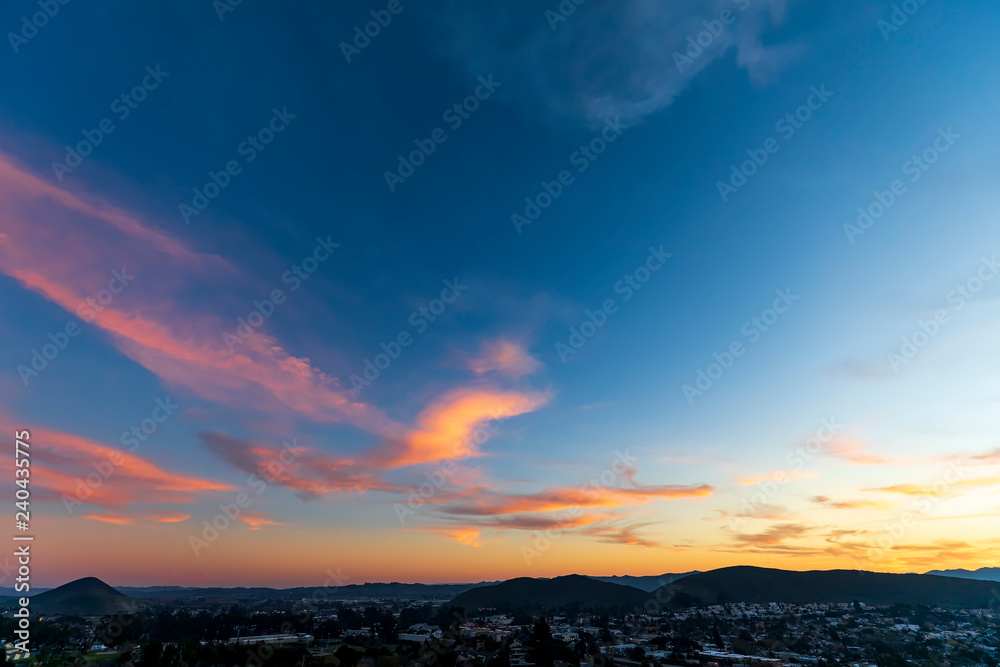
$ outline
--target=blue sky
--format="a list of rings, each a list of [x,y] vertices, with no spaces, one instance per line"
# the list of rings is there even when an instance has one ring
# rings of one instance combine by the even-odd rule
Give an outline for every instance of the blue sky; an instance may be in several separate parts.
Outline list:
[[[138,582],[305,583],[324,574],[329,544],[337,544],[337,563],[360,579],[468,580],[520,575],[656,573],[734,564],[912,570],[987,564],[992,543],[980,534],[996,508],[996,361],[997,284],[991,281],[996,252],[997,6],[987,2],[926,0],[903,22],[891,3],[786,1],[584,2],[561,22],[545,15],[559,4],[509,3],[493,8],[401,1],[387,25],[348,61],[343,45],[387,3],[308,3],[291,11],[246,1],[221,14],[213,3],[65,5],[26,41],[7,37],[0,116],[5,219],[0,254],[3,422],[38,433],[37,524],[48,541],[84,554],[46,563],[52,583],[89,574]],[[182,406],[84,499],[72,494],[97,462],[124,448],[120,436],[168,396]],[[303,450],[214,541],[203,526],[292,440]],[[762,502],[745,503],[826,420],[840,425],[792,480]],[[958,459],[964,473],[889,547],[872,545]],[[76,304],[99,293],[122,267],[137,276],[91,323],[79,319]],[[227,350],[224,337],[276,288],[286,298],[251,336]],[[355,393],[351,379],[403,332],[413,340],[371,385]],[[56,174],[52,166],[107,117],[115,127],[71,173]],[[439,127],[448,138],[392,190],[385,175]],[[456,472],[402,522],[396,508],[446,460]],[[526,227],[511,220],[565,169],[573,181]],[[897,178],[906,188],[863,235],[844,232]],[[35,376],[20,369],[70,321],[81,331]],[[572,355],[557,349],[609,298],[616,302],[605,324]],[[737,341],[746,351],[700,395],[683,390]],[[891,356],[941,309],[947,318],[912,360],[894,365]],[[771,140],[772,153],[725,201],[717,185]],[[660,248],[671,255],[628,300],[618,286]],[[235,174],[197,216],[181,211],[232,160]],[[447,281],[467,286],[424,331],[418,322]],[[768,314],[780,290],[797,298],[753,341],[743,325]],[[0,26],[18,35],[38,4],[6,4]],[[279,575],[267,568],[277,544],[300,546],[301,557]],[[308,257],[328,256],[296,290],[281,277]],[[601,154],[581,161],[581,150],[610,125],[623,128]],[[445,113],[480,87],[480,98],[457,128]],[[146,80],[148,89],[126,118],[115,100]],[[251,152],[244,143],[278,116],[273,142]],[[914,181],[905,164],[926,150],[937,159]],[[948,296],[979,273],[982,288],[969,298]],[[613,474],[582,500],[580,486],[609,469]],[[392,559],[385,545],[400,545],[423,557]],[[107,542],[123,545],[119,562],[98,555]],[[798,110],[804,119],[792,134],[778,123]],[[489,436],[471,451],[461,443],[488,426]],[[627,452],[630,467],[615,470],[616,452]]]

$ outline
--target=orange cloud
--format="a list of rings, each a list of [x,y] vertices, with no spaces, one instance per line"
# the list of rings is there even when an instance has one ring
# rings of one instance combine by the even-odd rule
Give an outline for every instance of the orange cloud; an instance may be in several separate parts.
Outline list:
[[[244,510],[239,516],[239,520],[244,522],[250,526],[250,530],[257,530],[264,526],[275,526],[284,525],[283,523],[271,521],[262,513]]]
[[[843,441],[829,443],[824,449],[824,455],[841,459],[852,465],[895,465],[906,463],[905,459],[883,457],[866,452],[864,444],[859,442]]]
[[[715,489],[707,484],[695,485],[675,485],[639,486],[630,488],[591,486],[552,488],[529,494],[503,494],[492,492],[485,488],[477,489],[477,496],[472,502],[453,504],[442,509],[444,513],[471,516],[492,516],[533,512],[549,512],[579,508],[611,509],[645,504],[659,500],[706,497]]]
[[[550,397],[548,393],[508,391],[474,387],[457,389],[447,393],[422,411],[418,417],[414,431],[397,442],[390,451],[381,451],[376,457],[396,467],[429,462],[464,458],[479,455],[478,447],[485,443],[507,418],[531,412],[546,404]]]
[[[880,487],[862,489],[867,492],[879,492],[918,496],[937,496],[954,495],[962,491],[972,490],[1000,485],[1000,475],[987,477],[949,482],[941,481],[931,485],[906,483]]]
[[[117,525],[131,525],[136,521],[146,521],[162,523],[175,523],[184,521],[191,518],[191,514],[169,513],[161,513],[130,515],[121,515],[95,514],[94,513],[83,515],[83,518]]]
[[[870,500],[857,500],[835,501],[825,496],[815,496],[812,500],[816,503],[824,506],[836,509],[869,509],[882,510],[891,508],[892,504],[884,501]]]
[[[452,531],[448,531],[447,536],[466,546],[480,547],[481,545],[478,540],[481,532],[477,529],[467,528]]]
[[[984,454],[976,455],[969,457],[972,461],[988,465],[996,464],[1000,464],[1000,448],[996,448],[990,452]]]
[[[94,520],[117,525],[131,525],[132,521],[132,517],[122,516],[115,516],[107,515],[88,514],[83,516],[84,519]]]

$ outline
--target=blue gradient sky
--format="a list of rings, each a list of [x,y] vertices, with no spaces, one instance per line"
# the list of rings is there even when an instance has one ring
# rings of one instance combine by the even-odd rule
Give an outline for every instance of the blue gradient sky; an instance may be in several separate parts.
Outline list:
[[[897,31],[886,31],[894,9],[882,2],[811,3],[801,0],[646,2],[586,2],[552,30],[543,5],[519,1],[489,9],[411,2],[348,64],[339,46],[386,4],[353,2],[272,8],[247,0],[220,19],[211,3],[66,5],[25,43],[4,46],[0,104],[1,304],[0,389],[5,427],[33,430],[35,521],[46,585],[92,574],[116,583],[314,584],[331,567],[359,580],[457,581],[568,573],[645,574],[748,563],[796,569],[846,567],[899,571],[988,565],[997,540],[986,531],[998,512],[998,281],[985,280],[973,299],[947,300],[955,286],[990,272],[1000,245],[996,222],[998,63],[995,2],[927,0]],[[126,450],[119,437],[167,396],[182,406],[84,499],[74,490],[100,460]],[[300,452],[214,541],[204,529],[293,438]],[[274,288],[288,298],[236,354],[222,340]],[[510,218],[565,168],[575,179],[532,225],[518,231]],[[74,172],[58,180],[51,166],[107,116],[116,127]],[[97,293],[123,265],[137,277],[92,323],[77,318],[75,304]],[[414,341],[368,388],[354,393],[350,378],[404,330]],[[233,158],[243,169],[188,225],[178,208]],[[449,138],[392,192],[384,174],[439,126]],[[724,202],[716,185],[771,136],[781,148]],[[897,178],[907,187],[885,214],[851,243],[844,228]],[[673,56],[726,8],[738,18],[680,73]],[[556,347],[608,298],[619,308],[565,363]],[[147,66],[170,73],[124,120],[113,116],[111,101],[143,80]],[[455,278],[468,289],[420,334],[409,318]],[[250,164],[236,148],[268,123],[276,107],[296,116]],[[627,129],[580,174],[570,157],[615,117]],[[19,369],[69,321],[83,330],[35,377]],[[490,76],[501,85],[456,130],[441,114]],[[281,275],[314,251],[319,237],[341,245],[297,291]],[[737,340],[747,351],[700,396],[682,390]],[[673,256],[627,301],[614,287],[659,247]],[[889,357],[941,308],[949,318],[912,360],[895,366]],[[772,305],[778,289],[799,297],[754,343],[740,329]],[[774,127],[822,86],[834,94],[789,138]],[[914,182],[903,167],[949,129],[959,138]],[[453,474],[401,522],[398,508],[444,461]],[[0,27],[16,33],[37,4],[17,1],[0,11]],[[819,433],[826,419],[839,425],[798,469],[788,455]],[[460,442],[487,425],[490,437],[471,451]],[[956,460],[962,475],[934,488]],[[791,471],[793,480],[768,487],[776,471]],[[886,539],[908,511],[915,521]]]

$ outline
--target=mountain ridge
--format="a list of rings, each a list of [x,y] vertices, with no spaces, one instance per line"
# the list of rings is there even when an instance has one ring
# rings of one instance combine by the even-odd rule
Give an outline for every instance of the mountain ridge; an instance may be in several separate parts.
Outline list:
[[[705,604],[728,602],[765,603],[769,602],[804,603],[850,603],[856,600],[869,605],[900,603],[913,603],[934,606],[980,608],[1000,603],[1000,595],[994,582],[926,574],[906,574],[884,573],[855,570],[826,570],[794,571],[748,566],[722,568],[683,578],[656,591],[656,598],[670,600],[680,592]]]

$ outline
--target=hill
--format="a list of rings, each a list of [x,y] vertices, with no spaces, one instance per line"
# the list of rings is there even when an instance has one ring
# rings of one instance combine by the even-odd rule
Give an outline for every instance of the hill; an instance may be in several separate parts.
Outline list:
[[[86,577],[68,583],[62,586],[32,596],[30,604],[33,611],[37,613],[94,616],[110,614],[133,608],[142,601],[123,594],[99,579],[92,577]]]
[[[983,567],[973,571],[965,569],[933,570],[924,574],[970,579],[1000,582],[1000,567]]]
[[[797,604],[835,602],[849,603],[855,600],[867,604],[915,603],[936,606],[975,608],[989,606],[996,587],[996,583],[924,574],[894,574],[847,570],[813,571],[800,572],[745,566],[738,566],[714,570],[686,577],[655,591],[657,599],[668,600],[680,593],[692,596],[707,605],[722,602],[785,602]]]
[[[322,587],[300,587],[285,589],[261,587],[210,587],[206,588],[171,586],[135,587],[120,587],[120,591],[126,594],[164,602],[195,599],[211,602],[226,603],[267,599],[280,600],[302,599],[306,598],[326,599],[393,598],[420,600],[447,600],[480,584],[417,584],[392,582],[388,583],[369,583]]]
[[[665,585],[692,574],[698,574],[699,570],[685,573],[667,573],[656,576],[631,576],[627,575],[617,576],[591,576],[590,578],[600,581],[630,586],[647,592],[651,592]]]
[[[649,593],[629,586],[601,581],[583,575],[569,575],[550,579],[518,578],[492,585],[477,587],[457,596],[449,604],[471,610],[491,608],[501,611],[520,611],[543,612],[562,609],[592,610],[618,608],[634,609],[643,605],[649,598]]]

